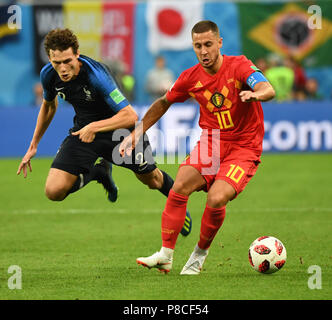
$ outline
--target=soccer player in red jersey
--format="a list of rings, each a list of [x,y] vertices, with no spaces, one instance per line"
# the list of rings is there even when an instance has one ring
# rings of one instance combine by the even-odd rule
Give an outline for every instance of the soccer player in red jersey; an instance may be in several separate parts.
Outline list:
[[[193,48],[199,63],[183,72],[166,95],[154,102],[132,134],[125,139],[120,146],[120,154],[129,154],[136,144],[140,136],[159,120],[172,104],[176,102],[182,102],[192,97],[200,104],[200,114],[199,125],[203,130],[199,141],[191,153],[180,166],[173,186],[169,194],[162,216],[162,249],[151,256],[136,259],[138,263],[149,268],[154,267],[165,273],[171,271],[173,260],[173,254],[178,235],[184,222],[188,197],[195,191],[205,190],[207,194],[206,206],[201,221],[200,238],[189,259],[183,268],[180,274],[199,274],[208,253],[209,248],[214,238],[224,221],[226,204],[237,196],[245,187],[255,173],[260,162],[264,132],[263,113],[260,101],[266,101],[272,99],[276,93],[264,76],[251,61],[244,56],[227,56],[220,53],[222,42],[217,25],[211,21],[200,21],[192,29]]]

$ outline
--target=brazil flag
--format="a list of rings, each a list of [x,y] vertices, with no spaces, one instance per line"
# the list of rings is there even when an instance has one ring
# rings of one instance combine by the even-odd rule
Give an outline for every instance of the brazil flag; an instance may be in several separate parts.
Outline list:
[[[244,3],[238,4],[241,24],[242,46],[243,53],[251,59],[254,60],[260,57],[265,57],[268,53],[273,52],[282,56],[291,55],[301,62],[306,66],[314,67],[331,65],[332,39],[332,1],[310,1],[313,6],[297,2],[295,3],[264,4],[252,3]]]

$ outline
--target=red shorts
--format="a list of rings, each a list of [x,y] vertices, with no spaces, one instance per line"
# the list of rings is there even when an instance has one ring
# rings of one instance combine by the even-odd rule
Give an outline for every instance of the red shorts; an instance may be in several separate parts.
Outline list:
[[[204,190],[208,191],[215,180],[224,180],[233,186],[236,191],[236,195],[243,191],[246,185],[255,174],[260,162],[261,150],[250,149],[238,144],[234,141],[221,141],[220,138],[213,139],[211,135],[202,135],[196,146],[183,162],[180,166],[190,165],[198,170],[206,181],[206,186]]]

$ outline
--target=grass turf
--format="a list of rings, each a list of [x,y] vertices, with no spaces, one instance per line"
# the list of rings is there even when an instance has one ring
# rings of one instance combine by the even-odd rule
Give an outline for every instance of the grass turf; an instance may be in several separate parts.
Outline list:
[[[186,238],[180,236],[176,248],[172,272],[166,275],[136,265],[135,257],[149,255],[160,249],[160,230],[161,212],[165,203],[165,197],[158,192],[146,189],[127,169],[115,167],[113,173],[120,190],[118,201],[114,204],[108,202],[101,185],[91,183],[62,202],[51,202],[44,197],[43,189],[51,159],[36,159],[32,161],[33,171],[26,180],[15,175],[20,159],[1,159],[0,214],[0,299],[63,299],[180,300],[203,299],[213,300],[232,299],[291,299],[302,300],[331,299],[332,278],[331,223],[332,212],[331,179],[332,154],[288,154],[284,155],[264,155],[258,172],[241,195],[228,205],[225,222],[212,245],[201,275],[192,277],[178,275],[198,239],[201,217],[205,204],[206,194],[202,192],[191,195],[188,206],[194,221],[192,233]],[[283,242],[287,250],[287,262],[279,272],[271,275],[263,275],[256,272],[250,267],[248,260],[248,247],[253,240],[262,235],[273,235]],[[22,290],[10,290],[7,283],[12,274],[8,273],[10,265],[18,265],[22,271]],[[322,272],[322,289],[309,290],[308,283],[310,275],[307,268],[312,265],[318,265]],[[158,166],[174,177],[178,166],[165,164]]]

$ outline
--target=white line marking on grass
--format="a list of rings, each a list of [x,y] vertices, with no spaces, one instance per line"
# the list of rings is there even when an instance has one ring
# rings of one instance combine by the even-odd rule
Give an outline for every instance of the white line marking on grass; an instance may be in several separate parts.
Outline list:
[[[11,211],[5,211],[1,210],[0,213],[21,214],[33,215],[34,214],[132,214],[136,213],[143,214],[151,214],[160,213],[161,215],[162,210],[152,209],[148,210],[148,209],[139,210],[135,209],[131,210],[121,208],[104,210],[105,209],[86,209],[71,208],[67,209],[19,209]]]
[[[107,209],[95,209],[73,208],[68,208],[66,209],[22,209],[10,210],[6,211],[4,210],[0,210],[0,214],[24,214],[28,215],[39,214],[97,214],[161,214],[163,209],[128,209],[121,208]],[[264,213],[283,212],[295,212],[299,213],[304,212],[332,212],[332,208],[290,208],[285,207],[281,208],[229,208],[228,210],[233,213],[250,212],[260,212]]]

